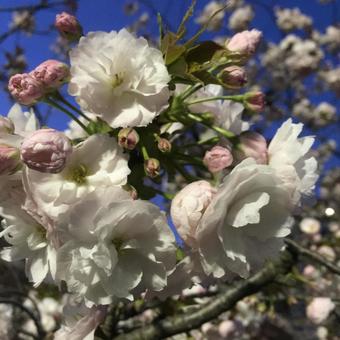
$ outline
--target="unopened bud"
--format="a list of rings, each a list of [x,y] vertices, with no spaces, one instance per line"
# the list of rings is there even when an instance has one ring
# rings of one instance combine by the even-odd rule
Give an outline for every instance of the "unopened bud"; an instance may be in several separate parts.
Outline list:
[[[233,161],[233,157],[230,151],[226,148],[216,145],[218,146],[214,146],[211,150],[206,152],[204,157],[203,162],[207,167],[210,172],[215,173],[216,173],[226,168],[231,165]]]
[[[172,152],[171,151],[172,146],[170,141],[164,138],[160,138],[158,141],[158,148],[161,152],[166,153]]]
[[[9,81],[8,87],[9,91],[16,101],[21,104],[26,105],[31,105],[35,104],[38,100],[42,98],[44,94],[44,85],[29,74],[26,73],[22,74],[17,74],[11,77]]]
[[[56,60],[47,60],[41,64],[34,70],[30,74],[37,80],[43,84],[48,88],[56,89],[68,81],[70,77],[70,71],[68,65],[65,64]]]
[[[8,145],[0,145],[0,175],[7,175],[12,174],[21,168],[20,153],[19,149],[16,148]]]
[[[238,89],[242,87],[246,84],[247,80],[247,76],[245,70],[242,68],[238,66],[232,66],[225,68],[219,75],[219,77],[223,84],[227,87],[233,89]]]
[[[237,149],[235,149],[234,155],[237,161],[241,161],[246,158],[250,157],[254,159],[259,164],[267,164],[268,158],[267,147],[267,143],[265,138],[260,134],[256,132],[251,131],[247,131],[242,133],[239,137],[239,144]]]
[[[154,178],[160,175],[160,163],[157,159],[151,158],[147,160],[146,160],[144,164],[144,166],[145,172],[148,177]]]
[[[62,12],[56,16],[55,25],[55,26],[61,35],[66,39],[70,41],[75,41],[79,40],[83,33],[82,27],[76,17],[68,13],[64,12]]]
[[[135,148],[139,141],[139,134],[134,129],[130,128],[124,128],[120,130],[118,134],[118,144],[122,147],[126,149],[131,150],[135,149]]]
[[[28,167],[35,170],[46,173],[60,173],[64,168],[68,159],[72,152],[72,146],[70,140],[63,133],[53,129],[41,129],[32,133],[32,134],[25,138],[21,146],[21,158]]]
[[[0,116],[0,133],[11,134],[13,134],[15,130],[15,128],[14,124],[10,118],[2,116]]]
[[[263,93],[259,91],[255,91],[257,92],[249,92],[244,95],[244,104],[247,109],[251,111],[259,113],[259,112],[263,111],[265,104],[265,97]]]

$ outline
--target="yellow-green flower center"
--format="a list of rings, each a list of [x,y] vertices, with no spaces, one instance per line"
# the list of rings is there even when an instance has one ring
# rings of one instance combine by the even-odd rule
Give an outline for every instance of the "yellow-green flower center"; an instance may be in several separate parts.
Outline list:
[[[122,84],[124,80],[123,75],[122,73],[117,73],[119,74],[115,74],[112,80],[112,83],[111,84],[113,89],[117,88],[118,87]]]
[[[72,168],[68,174],[67,177],[68,180],[78,184],[81,185],[85,184],[87,180],[87,176],[89,175],[89,171],[87,167],[83,164],[81,164],[77,166]]]

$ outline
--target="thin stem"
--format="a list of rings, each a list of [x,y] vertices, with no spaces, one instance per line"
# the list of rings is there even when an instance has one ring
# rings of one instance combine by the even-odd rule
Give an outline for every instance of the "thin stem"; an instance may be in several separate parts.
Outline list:
[[[144,160],[148,160],[150,158],[147,150],[145,146],[143,144],[141,147],[141,150]]]
[[[81,126],[86,133],[90,135],[92,135],[91,134],[87,128],[74,114],[70,112],[60,105],[49,98],[45,98],[44,101],[44,102],[57,109],[63,112],[67,115],[73,120],[80,126]]]
[[[55,98],[57,99],[80,115],[82,117],[88,121],[91,122],[91,119],[87,117],[84,113],[72,104],[65,99],[60,93],[57,93],[56,97]]]
[[[196,115],[190,113],[189,112],[188,117],[197,122],[217,132],[223,136],[228,139],[232,139],[236,137],[236,135],[230,131],[224,129],[217,126],[211,125],[210,125],[203,120],[203,119]]]
[[[234,96],[220,96],[203,98],[191,101],[191,102],[186,103],[188,106],[191,105],[207,102],[219,100],[231,100],[237,102],[243,102],[244,95],[236,95]]]
[[[182,100],[184,100],[189,97],[194,93],[199,90],[199,89],[203,87],[203,85],[201,84],[196,84],[192,86],[187,89],[182,93],[180,97],[181,97]]]

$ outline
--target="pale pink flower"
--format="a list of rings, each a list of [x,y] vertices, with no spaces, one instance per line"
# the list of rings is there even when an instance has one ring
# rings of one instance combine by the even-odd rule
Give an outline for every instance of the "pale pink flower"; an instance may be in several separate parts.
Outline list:
[[[61,13],[57,15],[56,14],[55,26],[61,35],[65,38],[72,41],[78,40],[81,37],[82,33],[82,28],[76,17],[68,13],[64,12]]]
[[[65,166],[68,158],[72,152],[72,146],[70,140],[62,133],[53,129],[41,129],[32,133],[32,134],[25,138],[21,146],[21,157],[24,163],[30,168],[41,172],[54,173],[61,172]]]
[[[171,206],[171,214],[172,220],[179,234],[186,243],[192,247],[195,247],[195,235],[198,224],[206,209],[216,193],[216,189],[211,186],[209,182],[202,180],[191,183],[178,192],[172,201]]]
[[[313,323],[318,324],[319,324],[326,320],[331,312],[335,309],[335,305],[330,298],[324,297],[318,297],[313,299],[309,305],[307,306],[306,311],[307,316]]]
[[[6,175],[11,174],[18,170],[19,169],[21,164],[20,159],[20,153],[18,149],[14,147],[6,145],[0,145],[0,175]]]
[[[2,116],[0,116],[0,134],[4,133],[5,134],[13,134],[15,130],[15,128],[14,124],[10,118]]]
[[[239,144],[238,148],[234,152],[235,156],[239,162],[240,161],[249,157],[255,159],[256,163],[261,164],[267,164],[268,160],[267,149],[267,143],[265,138],[260,134],[256,132],[251,131],[247,131],[242,133],[239,137]]]
[[[252,29],[251,31],[246,30],[242,32],[235,34],[230,40],[226,42],[226,46],[228,50],[242,54],[246,55],[250,55],[254,54],[257,47],[262,37],[262,33],[256,29]]]
[[[43,97],[44,91],[43,84],[29,74],[25,73],[23,74],[17,74],[11,77],[9,81],[8,87],[9,91],[15,100],[19,103],[25,105],[32,105],[36,103],[39,99]]]
[[[63,84],[69,80],[70,76],[70,72],[69,67],[65,64],[56,60],[46,60],[33,70],[30,75],[43,84],[49,88],[59,88]]]
[[[229,149],[216,145],[218,146],[214,146],[211,150],[206,152],[203,160],[204,164],[205,164],[210,172],[215,173],[216,173],[226,168],[231,165],[233,161],[233,157]]]

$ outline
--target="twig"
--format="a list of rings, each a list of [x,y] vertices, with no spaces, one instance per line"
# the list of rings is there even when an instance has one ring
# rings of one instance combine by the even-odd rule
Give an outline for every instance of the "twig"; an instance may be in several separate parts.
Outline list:
[[[285,251],[282,255],[279,261],[273,263],[269,263],[259,272],[250,278],[239,283],[224,293],[218,295],[217,297],[197,311],[192,313],[187,313],[177,316],[167,318],[159,322],[117,337],[114,339],[121,340],[134,340],[161,339],[176,334],[189,331],[200,326],[204,323],[215,318],[224,312],[229,310],[240,300],[261,290],[262,288],[270,283],[279,275],[288,273],[295,262],[295,254]]]
[[[45,332],[42,327],[39,321],[33,313],[27,308],[20,303],[16,301],[8,299],[0,299],[0,304],[10,304],[20,309],[28,315],[33,321],[36,327],[39,339],[44,339],[45,335]]]
[[[328,261],[323,257],[310,251],[307,249],[297,244],[297,243],[290,239],[286,239],[285,242],[290,250],[298,255],[301,255],[307,257],[324,266],[330,271],[338,275],[340,275],[340,267]]]

